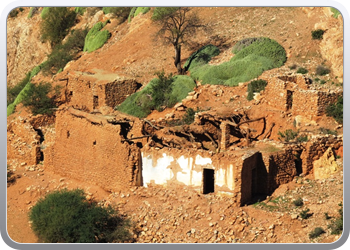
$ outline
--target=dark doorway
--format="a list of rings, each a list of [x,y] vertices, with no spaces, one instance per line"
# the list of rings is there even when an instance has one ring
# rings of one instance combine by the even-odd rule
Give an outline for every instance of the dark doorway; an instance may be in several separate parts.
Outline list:
[[[98,96],[93,96],[93,109],[96,109],[98,106],[99,105]]]
[[[203,169],[203,194],[206,194],[214,192],[214,170],[212,169]]]
[[[287,110],[290,110],[292,108],[293,100],[293,91],[287,90]]]

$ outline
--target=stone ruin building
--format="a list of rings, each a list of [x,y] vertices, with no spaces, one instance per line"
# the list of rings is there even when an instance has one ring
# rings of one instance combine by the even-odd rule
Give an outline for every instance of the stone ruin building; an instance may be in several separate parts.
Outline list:
[[[270,132],[266,126],[265,117],[250,119],[243,113],[235,112],[218,116],[213,110],[197,113],[193,124],[172,127],[162,123],[157,123],[120,114],[109,115],[96,112],[91,112],[101,105],[106,105],[114,100],[112,106],[135,88],[134,81],[126,81],[125,91],[116,91],[121,95],[112,97],[108,94],[110,86],[106,84],[88,84],[85,78],[85,84],[78,84],[80,88],[67,85],[66,93],[70,96],[69,102],[61,107],[56,113],[54,138],[45,139],[43,150],[38,149],[40,138],[36,138],[28,157],[37,159],[41,153],[46,168],[58,174],[98,185],[108,191],[117,191],[132,186],[171,185],[183,185],[191,187],[204,194],[215,192],[230,195],[237,205],[243,205],[251,202],[254,198],[269,195],[280,185],[292,181],[294,177],[303,174],[314,174],[315,178],[322,178],[337,170],[334,163],[334,152],[344,145],[342,136],[322,135],[313,136],[308,142],[284,144],[265,139]],[[316,116],[324,112],[325,106],[336,99],[339,93],[308,90],[308,80],[299,76],[294,77],[285,76],[272,79],[268,84],[263,94],[274,103],[280,103],[279,107],[286,110],[290,109],[296,114]],[[333,162],[327,165],[316,163],[325,157]],[[266,147],[249,147],[250,142],[254,140]],[[18,150],[9,148],[8,157],[18,157],[14,151]],[[118,88],[120,84],[113,80],[110,85]],[[98,105],[94,104],[94,96],[98,96]],[[269,150],[272,146],[276,150]],[[34,133],[28,135],[34,137]]]

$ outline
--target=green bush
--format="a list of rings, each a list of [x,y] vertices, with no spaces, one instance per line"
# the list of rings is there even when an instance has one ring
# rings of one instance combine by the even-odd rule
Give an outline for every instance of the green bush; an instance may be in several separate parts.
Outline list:
[[[179,9],[179,7],[156,7],[153,12],[152,18],[150,18],[154,21],[160,20],[164,18],[166,16],[170,14],[171,14]]]
[[[309,71],[305,68],[301,67],[299,67],[296,73],[305,74],[309,73],[307,72]]]
[[[45,7],[43,11],[42,12],[42,16],[43,20],[41,24],[41,36],[43,41],[49,41],[52,46],[59,44],[65,37],[69,33],[69,29],[73,26],[75,22],[76,14],[74,11],[69,10],[69,8],[63,7]]]
[[[250,45],[243,48],[228,62],[223,63],[219,65],[210,65],[206,64],[200,67],[197,67],[190,69],[191,75],[195,80],[201,80],[203,84],[218,84],[232,86],[236,86],[241,82],[246,82],[259,76],[266,70],[282,66],[286,60],[286,53],[283,47],[275,41],[271,39],[262,37],[258,39]]]
[[[278,132],[279,138],[279,140],[283,141],[288,142],[296,138],[297,138],[298,134],[298,132],[296,131],[291,130],[293,129],[288,129],[286,130],[285,131],[285,132],[278,131],[280,132]]]
[[[39,199],[39,200],[29,213],[29,217],[32,222],[32,229],[38,237],[40,241],[47,243],[90,243],[125,242],[130,240],[130,234],[128,230],[129,226],[129,222],[121,218],[114,209],[110,207],[104,208],[99,206],[94,202],[88,202],[85,197],[83,191],[79,189],[69,191],[65,189],[60,191],[56,191],[49,194],[44,198]]]
[[[339,205],[341,208],[338,210],[339,216],[337,219],[333,220],[333,221],[329,226],[329,227],[331,230],[331,234],[339,235],[340,234],[343,232],[343,205],[341,202]]]
[[[9,116],[14,113],[16,105],[13,103],[12,103],[8,105],[7,108],[7,116]]]
[[[123,22],[127,19],[128,19],[129,14],[132,9],[132,7],[103,7],[102,9],[105,15],[106,14],[111,13],[115,15],[121,22]]]
[[[312,33],[312,39],[316,40],[320,40],[323,39],[323,35],[325,31],[321,29],[316,29],[318,30],[314,30],[310,33]]]
[[[41,17],[42,19],[46,18],[49,12],[49,9],[52,7],[43,7],[43,8],[41,12]]]
[[[330,73],[330,69],[328,69],[328,68],[321,65],[319,65],[318,67],[317,65],[316,71],[316,75],[320,75],[321,76],[326,75]]]
[[[136,12],[137,7],[132,7],[132,8],[129,13],[128,20],[128,22],[131,22],[131,20],[134,16],[135,10]]]
[[[24,93],[24,97],[22,101],[23,105],[30,108],[33,115],[42,114],[46,114],[50,115],[54,112],[52,108],[56,108],[56,106],[54,100],[55,96],[59,94],[59,90],[57,87],[55,90],[55,94],[52,98],[48,97],[48,94],[52,91],[52,87],[50,83],[39,83],[41,84],[37,85],[30,84],[30,87],[26,88]]]
[[[16,7],[15,9],[11,10],[9,14],[9,17],[13,18],[17,17],[17,16],[19,12]]]
[[[255,92],[259,92],[265,89],[267,82],[265,80],[259,79],[260,80],[255,80],[250,82],[247,89],[248,93],[247,98],[249,101],[253,99],[254,95]]]
[[[79,15],[83,15],[85,12],[87,8],[85,7],[75,7],[74,11]]]
[[[309,213],[310,209],[307,208],[307,209],[301,211],[300,214],[299,214],[302,219],[308,219],[312,214]]]
[[[145,117],[154,109],[162,110],[165,107],[170,107],[174,105],[179,102],[186,97],[189,92],[193,91],[193,88],[196,86],[194,82],[190,77],[183,75],[174,76],[172,77],[163,75],[164,71],[159,74],[158,72],[158,77],[151,80],[141,91],[137,92],[126,98],[126,99],[123,103],[116,107],[116,109],[124,113],[135,116],[141,118]],[[165,85],[170,84],[167,86]]]
[[[339,15],[341,15],[340,11],[339,11],[335,8],[332,7],[330,8],[333,14],[333,17],[337,19]]]
[[[336,103],[328,105],[326,108],[326,115],[332,117],[339,123],[343,123],[343,96],[340,96],[337,101]]]
[[[150,7],[137,7],[136,11],[135,9],[134,17],[136,17],[138,14],[143,13],[141,14],[146,14],[148,11],[149,13]]]
[[[296,206],[303,206],[304,205],[303,200],[302,198],[299,198],[295,200],[294,199],[293,204]]]
[[[31,7],[29,12],[28,17],[29,19],[33,17],[31,16],[34,16],[38,11],[39,7]]]
[[[319,129],[320,133],[324,134],[335,135],[335,136],[337,135],[337,131],[335,130],[327,129],[323,127],[320,127]]]
[[[316,227],[311,233],[310,231],[309,238],[312,239],[316,238],[318,237],[322,234],[326,232],[320,227]]]
[[[26,75],[19,83],[12,87],[7,87],[7,104],[8,106],[13,103],[16,98],[21,91],[26,85],[30,80],[31,78],[31,72],[28,72]]]
[[[107,23],[108,21],[104,22],[106,23],[99,22],[94,25],[87,34],[85,38],[85,43],[83,51],[86,51],[91,52],[96,50],[102,47],[107,41],[109,39],[111,35],[109,31],[107,30],[101,30]]]
[[[219,55],[220,51],[216,46],[210,44],[205,46],[204,46],[192,54],[191,55],[186,61],[184,65],[184,68],[186,71],[194,69],[196,67],[202,66],[206,64],[210,61],[212,57]]]
[[[72,31],[67,40],[64,44],[57,45],[53,50],[46,61],[41,65],[42,70],[45,75],[50,74],[55,75],[61,69],[65,67],[65,66],[69,61],[73,60],[77,53],[83,50],[85,38],[87,34],[87,29],[80,29],[78,30],[72,30]]]
[[[196,113],[192,108],[188,108],[186,111],[186,112],[182,119],[183,123],[187,124],[188,125],[194,122],[194,118]]]
[[[243,39],[238,42],[233,46],[232,51],[235,55],[236,54],[243,49],[247,47],[253,43],[259,40],[262,40],[262,38],[246,38],[244,39]]]

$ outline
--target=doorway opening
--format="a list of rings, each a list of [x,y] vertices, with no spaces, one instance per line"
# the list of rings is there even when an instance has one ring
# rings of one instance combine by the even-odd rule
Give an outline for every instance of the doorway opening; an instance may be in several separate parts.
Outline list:
[[[98,96],[93,96],[93,109],[94,109],[98,108],[99,104]]]
[[[213,169],[203,169],[203,194],[213,193],[214,191],[214,179],[215,173]]]

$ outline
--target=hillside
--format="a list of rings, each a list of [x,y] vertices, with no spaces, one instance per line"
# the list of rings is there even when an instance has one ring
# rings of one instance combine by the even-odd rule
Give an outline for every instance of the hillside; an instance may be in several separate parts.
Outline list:
[[[58,106],[53,116],[32,115],[29,108],[19,104],[8,118],[8,167],[12,176],[8,185],[8,233],[13,240],[19,242],[38,242],[37,238],[30,228],[27,213],[40,197],[51,191],[64,188],[82,188],[90,199],[104,206],[111,205],[119,210],[122,215],[133,220],[133,242],[200,243],[212,242],[229,243],[306,243],[313,242],[328,243],[336,241],[341,235],[333,235],[328,227],[338,215],[339,204],[343,201],[342,124],[326,114],[326,106],[336,101],[343,89],[343,21],[341,17],[335,18],[329,8],[259,7],[193,7],[189,13],[197,13],[201,27],[188,39],[189,44],[182,46],[182,66],[194,52],[211,43],[221,51],[208,62],[207,68],[229,63],[235,55],[231,49],[242,39],[265,37],[273,40],[285,50],[286,62],[280,67],[270,69],[248,81],[237,83],[235,87],[203,82],[197,79],[183,85],[193,74],[190,69],[173,87],[175,94],[186,92],[184,99],[166,107],[151,109],[150,113],[140,119],[114,109],[135,92],[149,91],[151,80],[163,70],[165,75],[178,73],[174,63],[174,47],[155,38],[159,27],[152,19],[154,9],[125,21],[96,8],[90,8],[82,15],[77,15],[74,26],[70,28],[70,34],[86,27],[90,30],[98,21],[106,25],[102,29],[111,35],[102,47],[91,52],[79,51],[67,65],[55,75],[39,73],[31,78],[30,82],[37,86],[44,81],[61,88],[61,95],[55,98]],[[226,178],[222,190],[205,194],[202,188],[185,186],[173,177],[162,185],[156,185],[157,181],[144,179],[142,185],[126,186],[123,181],[124,173],[120,173],[114,184],[110,179],[117,171],[110,172],[110,162],[120,160],[120,171],[131,172],[133,184],[138,183],[136,161],[146,161],[140,170],[147,170],[146,159],[153,157],[153,168],[168,151],[174,157],[195,156],[197,152],[221,164],[248,156],[254,158],[260,152],[266,165],[267,159],[277,159],[275,164],[270,160],[268,175],[276,164],[291,163],[296,170],[290,177],[281,172],[290,169],[276,170],[276,175],[266,177],[270,183],[260,184],[269,191],[259,198],[252,190],[249,202],[244,200],[244,184],[236,180],[232,186],[242,185],[236,195],[228,194],[230,180]],[[24,8],[15,16],[8,19],[7,42],[7,88],[15,86],[34,68],[47,60],[54,47],[41,39],[41,8],[29,19],[31,8]],[[251,100],[247,99],[250,80],[266,80],[266,90],[258,91]],[[288,130],[298,131],[300,137],[306,136],[306,141],[290,142],[281,140],[281,133]],[[308,235],[316,227],[322,227],[327,231],[316,239],[310,239]],[[92,140],[94,146],[104,143],[96,154],[89,153],[91,149],[84,146]],[[323,39],[313,39],[312,32],[318,29],[324,30]],[[192,109],[194,114],[190,123],[183,123]],[[310,212],[309,219],[302,218],[301,213],[308,208]],[[282,95],[292,91],[292,104]],[[299,207],[292,204],[301,197],[305,204]],[[320,66],[330,70],[325,74],[317,74]],[[108,155],[109,147],[118,149],[116,155]],[[72,145],[65,144],[69,138],[78,138]],[[144,98],[135,105],[150,105]],[[243,169],[247,164],[243,163],[242,172],[237,175],[244,181]],[[296,73],[301,68],[306,68],[306,73]],[[180,169],[178,175],[184,174],[188,170]],[[333,156],[326,155],[330,146]],[[220,177],[221,171],[217,170],[215,178]],[[149,96],[152,102],[152,92],[144,92]],[[110,127],[116,123],[120,130]],[[325,212],[333,219],[325,219]],[[287,103],[280,104],[281,99]]]

